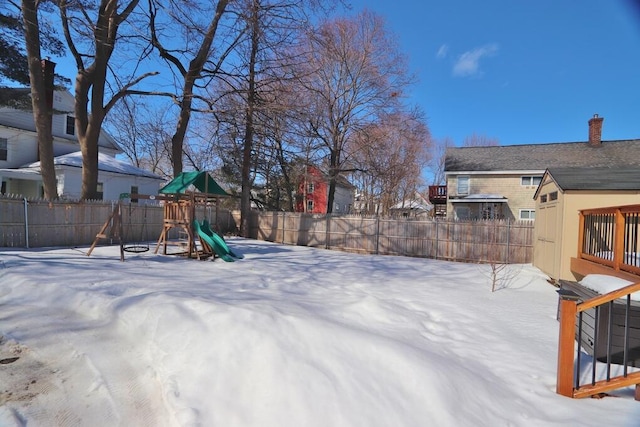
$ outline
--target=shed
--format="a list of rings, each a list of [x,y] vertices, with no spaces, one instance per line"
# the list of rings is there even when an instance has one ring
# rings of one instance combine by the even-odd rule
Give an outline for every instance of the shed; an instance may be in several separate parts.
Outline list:
[[[534,196],[536,207],[536,220],[534,230],[534,242],[533,265],[555,280],[581,280],[572,273],[570,268],[571,258],[576,256],[578,250],[579,228],[579,210],[633,204],[640,204],[640,166],[616,168],[571,168],[551,168],[546,170]]]

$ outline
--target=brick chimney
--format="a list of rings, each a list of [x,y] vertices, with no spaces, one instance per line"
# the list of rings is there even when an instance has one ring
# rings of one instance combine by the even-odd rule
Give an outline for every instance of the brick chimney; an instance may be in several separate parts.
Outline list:
[[[590,146],[601,146],[602,127],[604,118],[598,117],[598,114],[594,114],[594,116],[588,121],[589,127],[589,140],[588,142]]]
[[[44,79],[46,99],[47,101],[47,106],[51,112],[53,106],[54,84],[55,66],[57,64],[47,59],[43,59],[41,62]]]

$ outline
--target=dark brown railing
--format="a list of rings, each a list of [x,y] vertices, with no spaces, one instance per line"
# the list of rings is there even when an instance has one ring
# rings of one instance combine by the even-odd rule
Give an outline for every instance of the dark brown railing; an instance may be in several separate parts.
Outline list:
[[[446,203],[447,197],[447,185],[438,185],[436,186],[429,186],[428,193],[428,197],[430,202],[434,204],[439,204]]]

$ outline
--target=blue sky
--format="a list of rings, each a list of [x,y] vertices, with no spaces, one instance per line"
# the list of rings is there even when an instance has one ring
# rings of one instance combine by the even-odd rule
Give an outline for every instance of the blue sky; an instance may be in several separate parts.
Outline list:
[[[458,146],[468,136],[475,134],[497,139],[501,145],[583,141],[587,139],[589,119],[596,113],[604,119],[602,140],[640,139],[640,0],[481,0],[397,0],[351,0],[354,12],[366,7],[386,18],[387,29],[397,37],[401,50],[408,57],[411,70],[420,80],[410,93],[410,102],[419,104],[425,111],[433,138],[451,137]]]

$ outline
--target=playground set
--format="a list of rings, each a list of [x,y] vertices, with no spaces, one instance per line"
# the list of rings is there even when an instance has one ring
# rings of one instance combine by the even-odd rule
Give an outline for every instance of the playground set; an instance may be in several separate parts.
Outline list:
[[[232,262],[243,257],[231,250],[222,236],[211,229],[207,219],[199,221],[196,215],[198,207],[206,208],[210,203],[214,203],[217,211],[219,205],[218,198],[230,196],[222,189],[208,173],[195,171],[181,173],[159,191],[159,195],[121,194],[119,201],[97,235],[86,255],[90,256],[98,242],[103,239],[118,240],[120,247],[120,260],[124,261],[125,252],[139,253],[149,251],[148,243],[137,241],[126,241],[130,237],[125,232],[123,217],[124,200],[159,200],[163,206],[163,226],[154,253],[158,253],[161,245],[166,256],[168,244],[182,246],[182,251],[170,254],[181,255],[200,260],[219,257],[227,262]],[[169,236],[172,229],[177,229],[187,238],[177,241],[171,240]],[[146,224],[146,204],[138,207],[145,210],[143,231]],[[130,202],[128,219],[131,219],[131,204]]]

